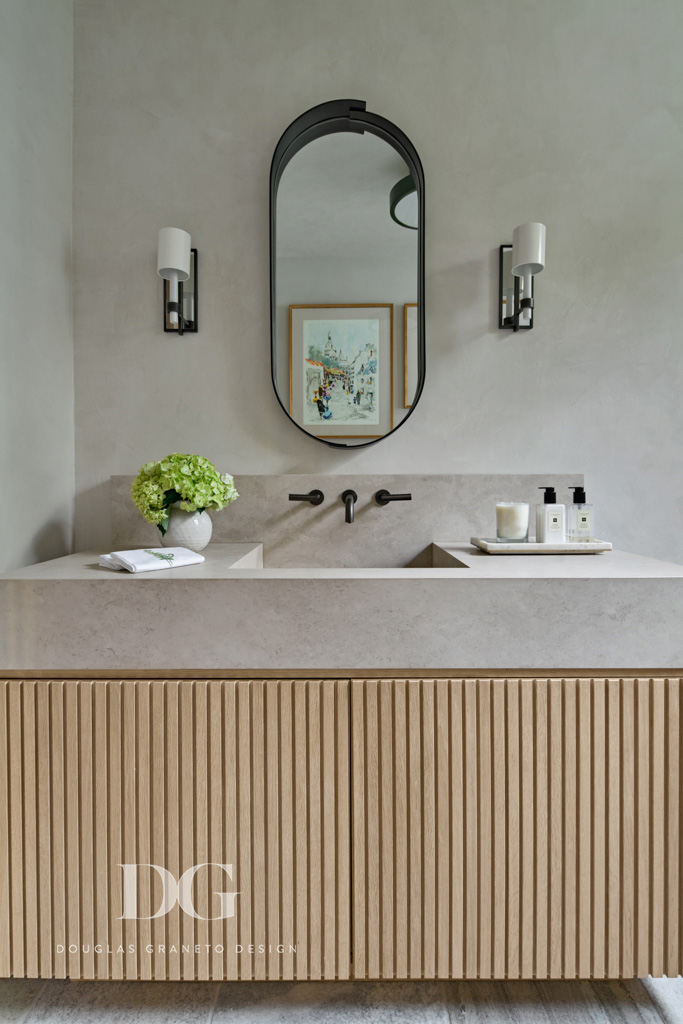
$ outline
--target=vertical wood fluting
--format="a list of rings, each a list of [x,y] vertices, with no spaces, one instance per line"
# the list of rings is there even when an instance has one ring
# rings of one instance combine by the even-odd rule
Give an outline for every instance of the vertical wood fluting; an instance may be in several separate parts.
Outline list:
[[[681,678],[351,680],[354,977],[359,978],[457,977],[506,978],[628,977],[679,973],[683,968],[680,899],[682,861]]]
[[[349,978],[351,958],[351,851],[349,682],[343,681],[0,680],[0,976],[180,979]],[[157,865],[177,881],[187,869],[197,868],[190,890],[191,910],[177,904],[157,918],[164,891],[160,872],[148,866]],[[140,865],[137,871],[137,918],[124,919],[123,864]],[[220,918],[220,893],[237,892],[235,917]],[[220,865],[231,865],[232,879]]]
[[[226,680],[0,680],[0,975],[89,978],[207,978],[630,977],[681,971],[682,680],[662,677],[629,679]],[[155,918],[164,892],[159,871],[137,869],[137,919],[123,920],[123,864],[158,865],[178,880],[187,869],[197,868],[189,893],[194,913],[177,905]],[[238,892],[235,917],[219,918],[222,892]]]

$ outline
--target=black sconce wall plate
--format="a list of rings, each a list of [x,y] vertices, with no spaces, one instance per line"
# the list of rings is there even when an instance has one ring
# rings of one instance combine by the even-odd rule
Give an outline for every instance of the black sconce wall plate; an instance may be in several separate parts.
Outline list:
[[[532,276],[531,295],[531,315],[529,324],[519,324],[520,300],[520,278],[512,274],[511,270],[512,256],[512,243],[499,245],[499,329],[510,329],[514,331],[523,330],[532,330],[534,323],[534,309],[533,305],[534,287],[534,279]],[[505,300],[506,294],[510,295],[510,289],[513,289],[514,301],[514,310],[511,315]]]
[[[169,287],[169,280],[163,280],[162,296],[163,300],[162,305],[163,328],[165,333],[172,333],[180,335],[198,332],[198,255],[196,247],[190,249],[190,276],[187,282],[179,282],[178,289],[178,303],[180,312],[184,310],[184,301],[190,292],[193,297],[193,319],[186,319],[179,313],[179,325],[170,324],[168,317]]]

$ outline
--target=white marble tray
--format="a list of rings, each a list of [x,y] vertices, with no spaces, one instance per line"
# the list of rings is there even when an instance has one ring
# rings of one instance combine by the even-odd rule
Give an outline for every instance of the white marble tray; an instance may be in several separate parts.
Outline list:
[[[535,541],[521,542],[502,542],[494,538],[471,537],[472,544],[490,554],[522,554],[527,555],[550,554],[592,554],[612,550],[612,543],[598,540],[591,542],[568,542],[560,544],[551,542],[540,543]]]

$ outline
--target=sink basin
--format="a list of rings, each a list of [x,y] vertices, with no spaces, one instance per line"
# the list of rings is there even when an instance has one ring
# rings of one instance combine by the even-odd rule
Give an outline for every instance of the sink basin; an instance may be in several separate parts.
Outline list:
[[[270,564],[267,553],[264,556],[262,568],[267,569],[284,568],[305,571],[319,571],[350,570],[354,569],[364,571],[409,570],[422,571],[432,569],[469,569],[470,567],[449,550],[438,544],[433,543],[408,563],[401,561],[396,564],[383,564],[379,565],[366,557],[352,563],[349,559],[344,559],[344,564],[329,565],[323,562],[306,561],[302,560],[295,563],[289,563],[285,566]]]

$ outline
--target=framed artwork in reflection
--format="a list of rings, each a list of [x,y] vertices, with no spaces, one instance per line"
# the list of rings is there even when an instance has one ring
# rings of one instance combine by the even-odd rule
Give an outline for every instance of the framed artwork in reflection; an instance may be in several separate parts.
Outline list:
[[[405,303],[404,308],[404,407],[409,409],[412,405],[417,386],[418,376],[418,318],[417,313],[418,303]]]
[[[351,304],[289,305],[290,344],[290,416],[310,433],[326,438],[371,438],[383,436],[393,428],[393,303]]]

